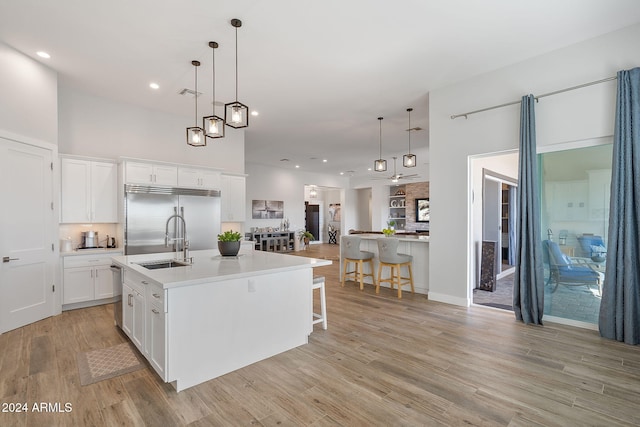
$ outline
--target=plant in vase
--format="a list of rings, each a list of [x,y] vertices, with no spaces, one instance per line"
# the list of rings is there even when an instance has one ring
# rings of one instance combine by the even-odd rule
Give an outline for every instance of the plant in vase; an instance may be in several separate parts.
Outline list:
[[[218,235],[218,247],[219,251],[222,256],[237,256],[240,248],[242,235],[238,232],[228,230]]]
[[[299,233],[299,238],[300,242],[303,242],[305,246],[305,249],[308,248],[309,242],[313,240],[315,240],[315,238],[312,233],[306,230],[301,230]]]
[[[382,230],[383,233],[386,237],[390,237],[394,235],[395,234],[395,230],[390,228],[386,228]]]

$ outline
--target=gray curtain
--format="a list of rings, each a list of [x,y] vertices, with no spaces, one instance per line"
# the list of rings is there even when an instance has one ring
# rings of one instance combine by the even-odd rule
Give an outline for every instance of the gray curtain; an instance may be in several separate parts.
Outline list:
[[[540,205],[536,145],[535,118],[535,99],[533,95],[522,97],[521,108],[518,193],[517,202],[517,227],[515,270],[513,296],[513,306],[516,318],[526,323],[542,324],[544,301],[544,286],[541,237],[540,230]]]
[[[508,236],[509,242],[508,259],[509,265],[515,265],[515,250],[516,246],[517,214],[517,189],[514,185],[509,185],[508,194],[509,199],[508,206]]]
[[[630,70],[620,71],[617,75],[617,101],[615,122],[612,173],[609,227],[609,236],[607,249],[606,272],[602,295],[599,319],[599,328],[601,336],[631,344],[640,344],[640,168],[640,67]]]

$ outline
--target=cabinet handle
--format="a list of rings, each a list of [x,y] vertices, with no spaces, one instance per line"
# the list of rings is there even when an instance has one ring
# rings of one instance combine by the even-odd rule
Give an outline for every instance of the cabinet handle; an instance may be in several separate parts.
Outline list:
[[[98,278],[98,275],[99,271],[97,270],[95,270],[95,277]]]
[[[131,306],[132,306],[132,304],[131,300],[133,295],[132,294],[128,294],[128,305]]]
[[[159,314],[159,311],[154,308],[151,310],[154,314]]]
[[[161,298],[160,297],[160,295],[155,293],[153,293],[152,296],[157,299]]]
[[[148,283],[149,282],[142,280],[144,281],[141,281],[142,284],[147,285]]]

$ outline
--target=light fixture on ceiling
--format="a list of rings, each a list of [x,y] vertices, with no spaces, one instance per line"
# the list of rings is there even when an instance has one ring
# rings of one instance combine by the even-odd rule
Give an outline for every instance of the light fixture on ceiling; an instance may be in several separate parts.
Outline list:
[[[386,160],[382,159],[382,123],[383,117],[378,117],[380,130],[379,129],[380,138],[379,136],[380,144],[380,158],[374,161],[374,170],[377,172],[383,172],[387,170],[387,164]]]
[[[230,103],[225,104],[225,119],[226,125],[235,128],[241,128],[248,127],[249,123],[249,114],[248,116],[249,107],[243,104],[238,101],[238,51],[237,32],[238,28],[242,26],[242,21],[238,19],[232,19],[231,24],[235,29],[235,44],[236,42],[235,51],[235,101]]]
[[[191,62],[194,67],[195,71],[195,97],[195,127],[187,127],[187,143],[192,146],[206,146],[205,130],[197,126],[198,122],[197,105],[198,101],[197,90],[197,69],[200,65],[200,61],[194,60]]]
[[[52,57],[47,52],[43,51],[38,51],[36,54],[40,57],[45,59],[49,59]]]
[[[203,117],[203,128],[205,131],[206,137],[214,139],[224,137],[224,128],[225,120],[215,114],[215,49],[218,48],[218,43],[211,40],[208,44],[212,49],[212,115]]]
[[[403,166],[407,168],[414,167],[416,166],[416,159],[417,161],[416,155],[411,153],[411,134],[412,130],[411,125],[411,114],[412,108],[406,108],[409,116],[409,127],[407,131],[409,136],[409,147],[408,154],[403,155]]]
[[[309,193],[309,197],[312,198],[317,198],[317,191],[315,187],[315,186],[312,185],[310,190]]]

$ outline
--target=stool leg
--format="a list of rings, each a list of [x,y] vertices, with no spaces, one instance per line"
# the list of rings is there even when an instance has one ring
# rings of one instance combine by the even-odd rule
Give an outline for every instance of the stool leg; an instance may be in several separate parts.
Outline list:
[[[327,330],[327,318],[326,307],[325,286],[325,282],[322,282],[320,289],[321,309],[321,315],[323,320],[322,322],[322,326],[324,330]]]
[[[414,284],[412,272],[412,266],[410,262],[408,265],[409,277],[411,289],[412,294],[413,293],[415,293],[414,286]]]
[[[375,293],[379,295],[381,276],[383,266],[382,263],[379,263],[378,272],[377,282],[376,285],[376,289]]]
[[[398,298],[400,299],[402,298],[402,294],[401,273],[401,269],[399,264],[394,265],[394,271],[396,274],[393,278],[396,283],[397,283],[398,289]]]
[[[375,276],[375,271],[374,264],[372,259],[369,259],[368,261],[370,265],[370,268],[373,285],[376,285]]]
[[[343,270],[342,274],[341,287],[344,287],[347,271],[348,265],[348,260],[345,258],[343,261]]]
[[[362,260],[358,260],[358,264],[357,262],[358,267],[357,272],[359,269],[359,276],[360,290],[362,291],[364,288],[364,281],[363,283],[364,277],[364,273],[363,268],[364,270],[364,265]]]

